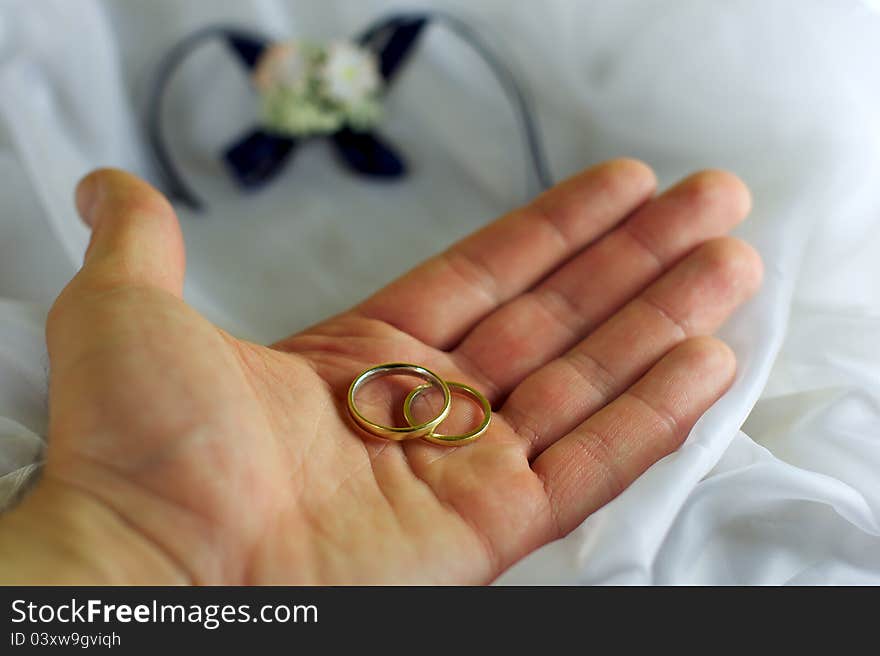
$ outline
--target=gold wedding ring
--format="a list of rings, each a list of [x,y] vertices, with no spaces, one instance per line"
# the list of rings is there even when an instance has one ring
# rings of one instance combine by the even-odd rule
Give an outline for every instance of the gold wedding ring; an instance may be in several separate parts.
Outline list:
[[[479,426],[473,430],[460,435],[447,435],[438,433],[434,431],[427,435],[423,439],[432,443],[449,446],[459,446],[475,441],[485,433],[491,420],[491,407],[487,399],[474,388],[464,384],[455,382],[446,382],[453,393],[459,392],[471,397],[481,407],[484,417]],[[416,423],[412,410],[412,404],[420,395],[433,386],[425,384],[417,387],[411,391],[404,401],[404,413],[407,420],[411,425]]]
[[[491,420],[491,407],[488,401],[479,391],[465,384],[446,381],[431,371],[419,365],[403,363],[390,363],[374,366],[364,371],[356,377],[349,387],[347,399],[349,412],[354,422],[364,431],[374,436],[395,441],[400,441],[420,438],[431,443],[448,446],[459,446],[475,441],[485,433]],[[426,384],[419,385],[408,394],[404,402],[404,415],[409,425],[404,427],[386,426],[367,419],[358,408],[355,399],[357,392],[369,381],[389,375],[409,375],[425,380]],[[484,416],[479,426],[472,431],[459,435],[448,435],[437,433],[436,429],[448,417],[451,407],[453,390],[459,395],[470,396],[480,407]],[[438,415],[429,421],[419,423],[413,414],[412,406],[417,398],[432,387],[439,388],[443,395],[443,405]]]
[[[359,427],[372,435],[386,439],[397,441],[420,438],[430,434],[448,416],[451,406],[451,392],[446,382],[434,373],[427,369],[418,365],[403,363],[388,363],[369,368],[356,377],[348,389],[348,408],[352,418]],[[362,414],[356,405],[355,396],[359,389],[372,380],[389,375],[408,375],[420,378],[432,386],[438,387],[443,395],[443,406],[439,414],[429,421],[402,427],[385,426],[371,421]]]

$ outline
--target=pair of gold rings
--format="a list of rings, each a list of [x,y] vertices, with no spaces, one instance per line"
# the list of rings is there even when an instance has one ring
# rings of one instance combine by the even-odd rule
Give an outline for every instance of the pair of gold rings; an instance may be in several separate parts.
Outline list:
[[[361,429],[374,436],[395,441],[401,441],[420,438],[431,443],[449,446],[458,446],[475,441],[485,433],[491,420],[491,407],[488,401],[479,391],[465,384],[446,381],[433,372],[419,365],[403,363],[388,363],[372,367],[359,374],[350,385],[347,399],[349,412],[353,420]],[[355,397],[358,391],[371,380],[390,375],[406,375],[419,378],[427,382],[414,388],[407,396],[404,402],[404,416],[409,425],[404,427],[387,426],[373,422],[365,417],[357,407]],[[448,435],[437,433],[436,429],[448,416],[451,409],[453,393],[471,397],[481,408],[484,416],[482,422],[472,431],[458,435]],[[438,388],[443,396],[443,405],[439,414],[429,421],[419,422],[413,415],[412,406],[417,398],[432,387]]]

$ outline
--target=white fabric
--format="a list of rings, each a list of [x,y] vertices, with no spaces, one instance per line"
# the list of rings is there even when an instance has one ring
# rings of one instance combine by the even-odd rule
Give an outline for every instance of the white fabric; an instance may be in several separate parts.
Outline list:
[[[766,261],[766,281],[761,293],[722,330],[739,358],[737,383],[698,423],[687,442],[569,536],[533,553],[502,576],[500,583],[880,583],[880,229],[880,14],[874,1],[738,0],[577,0],[534,3],[436,2],[466,16],[500,45],[534,93],[557,178],[614,155],[632,155],[648,161],[666,184],[699,167],[731,168],[754,189],[754,213],[738,233],[757,247]],[[187,299],[221,325],[247,338],[271,341],[348,306],[424,257],[525,199],[525,171],[511,113],[484,67],[448,36],[433,32],[389,100],[387,131],[413,162],[413,176],[399,185],[374,185],[342,173],[320,143],[303,149],[275,183],[253,196],[237,195],[213,154],[249,122],[252,100],[234,95],[242,74],[211,45],[195,56],[171,88],[167,116],[178,156],[212,207],[205,217],[181,212],[190,259]],[[4,0],[0,6],[0,455],[0,494],[9,499],[40,456],[46,428],[46,359],[41,331],[46,309],[80,261],[87,235],[72,209],[71,196],[76,179],[95,165],[118,165],[151,176],[138,127],[153,65],[174,41],[198,26],[221,21],[257,26],[274,34],[328,37],[349,34],[387,9],[434,3],[251,0],[197,1]]]

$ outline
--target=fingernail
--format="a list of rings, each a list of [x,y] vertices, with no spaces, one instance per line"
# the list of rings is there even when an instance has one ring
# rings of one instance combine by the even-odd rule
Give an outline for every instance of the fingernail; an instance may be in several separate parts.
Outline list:
[[[75,194],[75,201],[77,209],[82,219],[90,228],[94,228],[95,216],[95,211],[99,195],[99,176],[93,173],[86,176],[78,183]]]

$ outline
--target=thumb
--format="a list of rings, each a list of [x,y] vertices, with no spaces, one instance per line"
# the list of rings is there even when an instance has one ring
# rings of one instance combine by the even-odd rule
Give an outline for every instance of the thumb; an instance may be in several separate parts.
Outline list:
[[[80,183],[76,191],[76,205],[84,221],[93,229],[83,266],[57,298],[47,316],[46,337],[51,371],[49,388],[51,421],[57,424],[59,416],[72,429],[92,430],[99,422],[100,405],[95,405],[90,415],[82,410],[83,400],[108,394],[121,381],[128,381],[150,366],[155,367],[154,355],[138,348],[145,344],[164,343],[170,333],[187,321],[189,311],[181,299],[184,274],[184,248],[179,224],[168,201],[150,185],[136,177],[120,170],[102,169],[89,174]],[[69,418],[87,416],[91,424],[77,425]]]
[[[120,342],[121,336],[148,335],[152,325],[161,318],[169,300],[180,302],[185,268],[183,240],[179,224],[168,201],[150,185],[136,177],[120,170],[102,169],[87,175],[76,189],[76,204],[84,222],[93,228],[83,267],[57,298],[47,316],[46,337],[52,368],[58,372],[60,365],[76,361],[100,348]]]
[[[160,192],[138,177],[118,169],[98,169],[82,179],[76,190],[76,204],[83,221],[93,229],[83,268],[77,276],[78,283],[103,289],[119,286],[134,286],[158,288],[180,297],[182,292],[185,268],[185,252],[179,224],[171,205]]]

